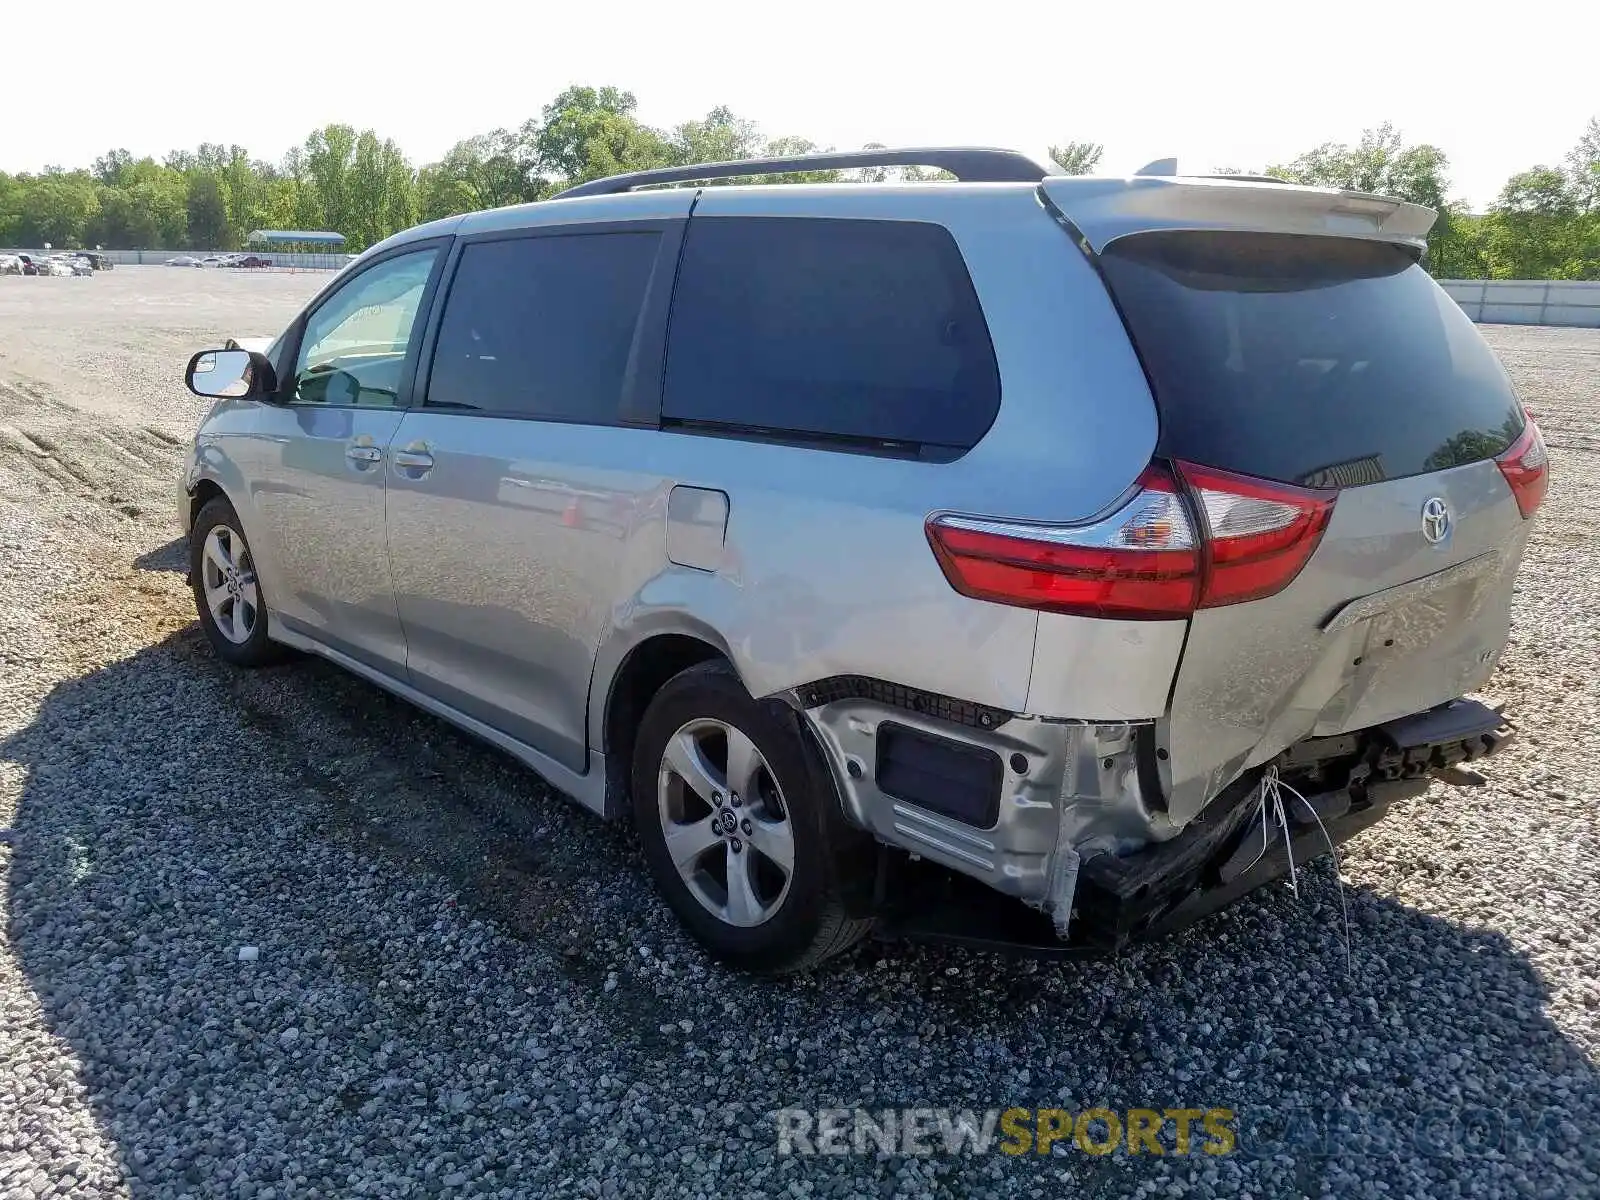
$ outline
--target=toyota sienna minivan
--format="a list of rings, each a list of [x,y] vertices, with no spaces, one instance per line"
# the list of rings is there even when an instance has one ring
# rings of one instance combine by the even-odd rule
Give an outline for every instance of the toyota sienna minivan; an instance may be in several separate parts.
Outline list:
[[[388,238],[336,275],[277,339],[197,353],[187,383],[213,401],[186,462],[180,503],[200,624],[221,659],[255,668],[289,648],[317,653],[505,750],[599,815],[632,818],[659,894],[710,953],[752,971],[800,970],[849,947],[875,926],[1062,952],[1103,952],[1183,926],[1349,837],[1431,783],[1482,783],[1471,764],[1506,744],[1507,721],[1468,695],[1488,679],[1506,642],[1514,575],[1548,476],[1542,439],[1485,341],[1420,265],[1434,212],[1393,198],[1235,177],[1056,177],[1011,151],[921,149],[693,166],[600,179],[545,202],[451,217]],[[697,186],[710,179],[895,162],[942,168],[943,182]]]

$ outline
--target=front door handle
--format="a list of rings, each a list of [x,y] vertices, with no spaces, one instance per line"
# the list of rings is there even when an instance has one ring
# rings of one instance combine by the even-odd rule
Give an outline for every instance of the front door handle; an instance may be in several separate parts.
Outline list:
[[[346,452],[346,457],[353,462],[361,464],[371,464],[379,462],[383,456],[382,450],[375,446],[358,444],[347,447]]]
[[[404,448],[393,453],[391,459],[394,467],[405,472],[408,478],[420,478],[428,473],[435,465],[435,461],[426,443],[420,441],[412,443]]]

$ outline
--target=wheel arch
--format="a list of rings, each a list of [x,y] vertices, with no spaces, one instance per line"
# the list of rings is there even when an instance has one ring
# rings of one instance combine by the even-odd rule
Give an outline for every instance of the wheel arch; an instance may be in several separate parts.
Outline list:
[[[263,582],[262,600],[276,620],[278,613],[271,582],[281,578],[277,556],[277,545],[265,516],[251,505],[248,481],[233,461],[215,455],[221,461],[204,461],[193,468],[183,483],[184,499],[178,504],[183,540],[190,540],[201,511],[206,505],[220,498],[232,508],[249,543],[258,576]]]
[[[651,700],[668,681],[687,668],[718,659],[738,671],[726,642],[715,630],[698,622],[688,621],[645,632],[622,647],[611,647],[601,655],[607,662],[604,670],[597,668],[591,692],[590,741],[602,749],[606,765],[605,816],[612,819],[627,812],[633,753],[640,721]]]
[[[192,530],[201,510],[213,499],[220,497],[232,504],[237,512],[238,506],[220,483],[210,476],[203,476],[187,489],[188,497],[188,508],[184,532],[186,536]]]

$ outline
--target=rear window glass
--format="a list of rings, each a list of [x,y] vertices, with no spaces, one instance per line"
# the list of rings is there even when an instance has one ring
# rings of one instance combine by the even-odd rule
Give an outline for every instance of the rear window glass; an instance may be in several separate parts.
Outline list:
[[[1103,255],[1103,268],[1157,392],[1165,455],[1260,477],[1313,486],[1352,486],[1435,471],[1493,456],[1506,449],[1522,429],[1522,413],[1506,374],[1470,321],[1403,248],[1344,238],[1254,233],[1186,231],[1141,234],[1114,242]]]
[[[709,217],[691,220],[676,287],[670,326],[663,411],[668,421],[818,440],[838,439],[950,457],[973,446],[991,426],[999,406],[998,371],[985,322],[959,251],[946,228],[928,223],[840,219]]]

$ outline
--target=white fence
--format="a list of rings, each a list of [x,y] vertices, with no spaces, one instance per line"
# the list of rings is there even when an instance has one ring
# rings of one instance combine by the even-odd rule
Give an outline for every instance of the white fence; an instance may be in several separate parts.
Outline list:
[[[1600,281],[1439,280],[1440,284],[1474,322],[1600,328]]]

